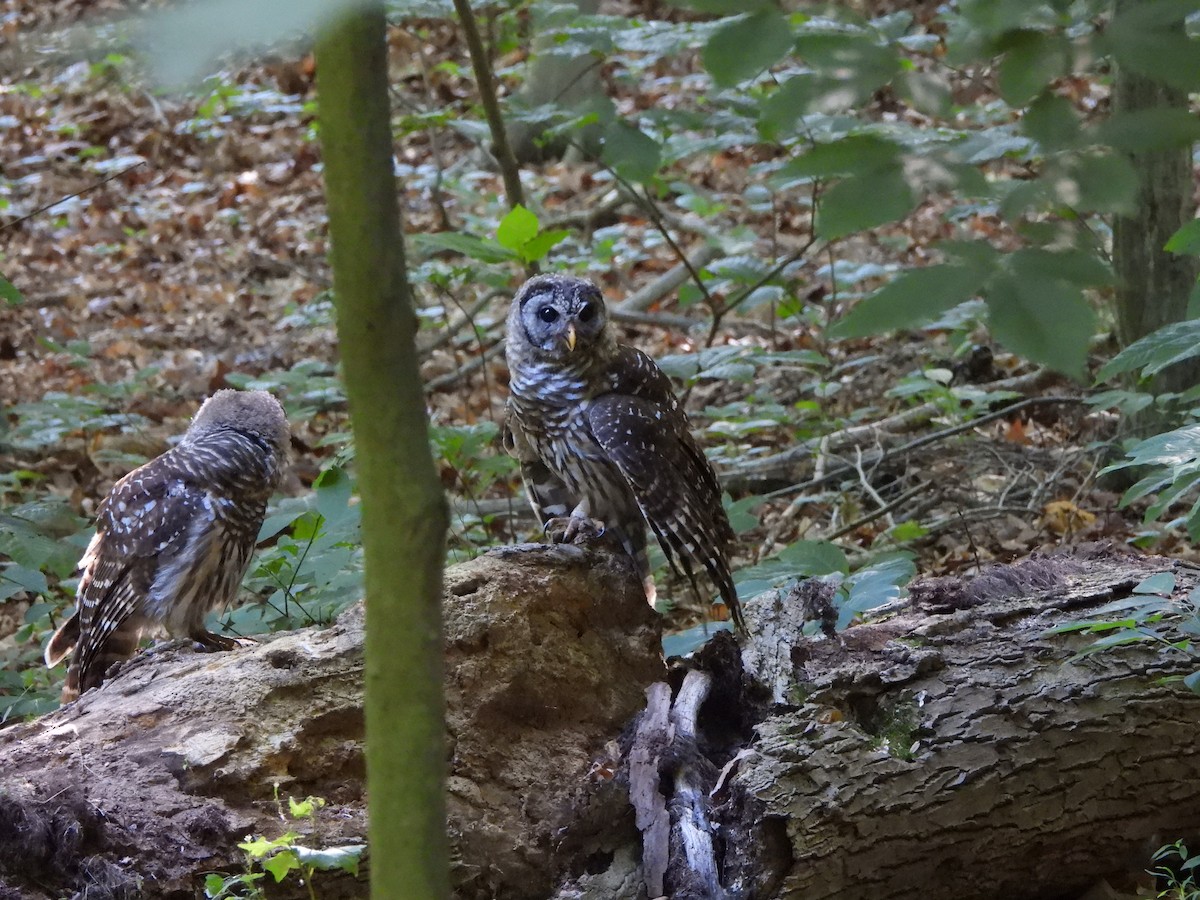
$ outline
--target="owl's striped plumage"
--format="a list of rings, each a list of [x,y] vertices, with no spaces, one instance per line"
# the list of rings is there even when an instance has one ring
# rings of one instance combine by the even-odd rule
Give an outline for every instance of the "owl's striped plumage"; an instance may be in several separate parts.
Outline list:
[[[733,538],[715,472],[689,431],[687,418],[661,369],[642,351],[617,343],[607,328],[607,315],[600,290],[585,280],[548,274],[530,279],[517,293],[509,314],[506,353],[511,377],[506,422],[506,447],[519,461],[530,502],[543,525],[569,516],[566,536],[590,518],[616,533],[646,582],[648,599],[654,596],[647,554],[646,526],[654,533],[674,572],[686,576],[698,595],[697,574],[706,572],[725,602],[737,627],[745,629],[728,562],[728,547]]]
[[[76,612],[56,632],[46,648],[45,661],[51,667],[71,652],[63,694],[64,703],[102,682],[109,666],[133,655],[144,633],[161,625],[174,637],[187,637],[213,649],[230,649],[236,641],[208,632],[204,623],[209,612],[232,601],[247,569],[269,498],[281,481],[289,439],[287,420],[279,403],[268,392],[220,390],[203,403],[178,445],[121,478],[97,509],[96,532],[81,560]]]

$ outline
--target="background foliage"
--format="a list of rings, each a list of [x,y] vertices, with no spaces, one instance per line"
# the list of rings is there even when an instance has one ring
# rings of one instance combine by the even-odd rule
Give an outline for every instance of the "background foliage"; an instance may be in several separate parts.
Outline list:
[[[392,5],[397,171],[403,177],[436,458],[444,486],[455,496],[451,561],[536,533],[518,498],[512,463],[495,446],[504,372],[496,365],[507,297],[529,266],[580,273],[604,284],[625,337],[651,349],[687,396],[695,427],[724,475],[738,540],[739,586],[746,596],[808,576],[839,580],[837,627],[897,596],[914,572],[955,572],[1035,546],[1104,535],[1168,551],[1200,533],[1195,489],[1200,473],[1194,392],[1153,393],[1151,376],[1197,353],[1194,322],[1179,323],[1112,356],[1111,217],[1129,210],[1138,183],[1130,152],[1191,146],[1200,127],[1189,109],[1111,112],[1114,65],[1190,90],[1199,85],[1190,3],[964,1],[938,6],[823,4],[785,11],[773,3],[703,1],[583,15],[573,3],[510,3],[479,10],[507,121],[538,121],[567,146],[567,161],[524,165],[526,205],[508,208],[490,154],[491,136],[448,2]],[[36,664],[41,643],[68,602],[92,504],[118,474],[158,452],[201,396],[221,383],[276,391],[298,431],[298,479],[272,507],[246,588],[253,600],[223,616],[221,627],[246,635],[328,621],[360,594],[361,560],[353,460],[334,355],[319,201],[306,209],[317,174],[311,64],[303,45],[264,65],[229,56],[228,35],[171,43],[180,20],[149,15],[134,39],[78,64],[77,36],[50,29],[65,55],[4,82],[16,112],[37,121],[39,147],[54,137],[72,173],[90,185],[111,176],[137,199],[111,202],[129,218],[95,236],[105,190],[58,204],[24,222],[17,218],[70,192],[23,179],[19,165],[0,178],[0,206],[24,238],[0,255],[0,297],[46,390],[14,389],[1,426],[0,600],[14,601],[20,625],[5,645],[0,700],[9,718],[49,708],[55,679]],[[195,336],[201,360],[146,351],[128,336],[139,320],[199,306],[196,334],[245,334],[221,297],[198,288],[172,300],[152,285],[168,237],[188,248],[184,280],[228,285],[241,311],[266,321],[238,356]],[[19,266],[27,247],[69,236],[101,273],[130,272],[148,312],[109,300],[84,329],[42,309],[66,262]],[[552,55],[585,60],[605,89],[583,106],[522,106],[520,88],[537,66],[527,55],[535,13]],[[1128,525],[1096,480],[1099,460],[1114,452],[1116,419],[1151,407],[1165,411],[1176,429],[1130,448],[1140,481],[1120,501],[1135,516]],[[1073,396],[1093,386],[1083,417],[1001,416],[998,435],[977,422],[1048,383]],[[223,68],[198,87],[164,96],[144,76],[142,46],[171,47],[177,75],[219,59]],[[117,97],[154,123],[100,133],[70,104]],[[979,447],[1005,461],[988,471],[968,460],[961,492],[944,489],[936,452],[971,460]],[[634,303],[648,283],[702,253],[671,291]],[[82,297],[120,295],[123,273],[97,289],[82,275]],[[1191,255],[1200,244],[1192,224],[1165,251]],[[44,460],[58,456],[77,465],[69,485]],[[916,462],[913,432],[922,428],[935,453]],[[671,622],[685,629],[704,611],[675,608]],[[981,346],[993,361],[984,378],[970,370]],[[144,169],[177,173],[159,192]],[[253,21],[296,21],[264,5]],[[1038,381],[1042,365],[1076,381]],[[269,136],[271,150],[258,158],[246,147]],[[245,30],[259,44],[278,31]],[[242,281],[220,280],[232,263]]]

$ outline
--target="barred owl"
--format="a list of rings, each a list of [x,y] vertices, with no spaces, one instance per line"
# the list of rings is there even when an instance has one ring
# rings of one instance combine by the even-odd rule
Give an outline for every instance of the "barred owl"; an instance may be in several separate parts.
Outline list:
[[[281,480],[290,435],[283,408],[269,392],[221,390],[205,401],[176,446],[120,479],[97,509],[96,533],[81,559],[76,612],[53,634],[44,654],[48,667],[72,653],[61,698],[65,703],[102,682],[109,666],[132,656],[143,633],[162,625],[173,637],[186,637],[212,649],[231,649],[236,641],[207,631],[204,620],[210,611],[233,600],[250,561],[269,498]]]
[[[721,503],[721,493],[715,471],[689,432],[687,418],[661,369],[642,351],[617,343],[607,327],[607,314],[600,290],[585,280],[547,274],[530,279],[515,295],[508,320],[506,354],[511,376],[505,435],[506,449],[519,460],[530,503],[553,540],[569,540],[593,521],[616,535],[635,563],[653,603],[654,589],[647,556],[647,524],[656,537],[672,569],[686,577],[699,597],[696,577],[701,568],[715,584],[737,628],[745,630],[726,550],[734,535]]]

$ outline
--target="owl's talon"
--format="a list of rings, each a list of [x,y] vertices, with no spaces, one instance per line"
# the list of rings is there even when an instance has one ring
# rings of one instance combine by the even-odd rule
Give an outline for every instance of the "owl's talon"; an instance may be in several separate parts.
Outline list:
[[[568,517],[558,517],[552,518],[545,523],[543,531],[552,543],[578,543],[582,541],[593,540],[603,536],[606,529],[604,523],[598,520],[586,517],[573,515]]]
[[[195,643],[198,649],[210,651],[227,651],[242,647],[255,646],[257,642],[250,638],[236,637],[228,637],[205,631],[200,634],[191,636],[191,640]]]

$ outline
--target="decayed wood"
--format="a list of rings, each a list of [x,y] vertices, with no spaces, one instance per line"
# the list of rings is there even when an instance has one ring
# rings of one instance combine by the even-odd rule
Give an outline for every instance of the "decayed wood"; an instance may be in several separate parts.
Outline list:
[[[650,898],[664,895],[665,876],[669,861],[670,818],[665,799],[659,789],[659,763],[669,744],[668,728],[670,709],[670,687],[663,681],[648,687],[646,708],[640,718],[633,745],[629,753],[629,796],[636,813],[636,824],[642,838],[642,857],[643,881]]]
[[[362,607],[355,607],[330,628],[291,632],[227,654],[199,654],[183,648],[142,656],[99,689],[51,715],[0,732],[0,899],[77,897],[98,900],[198,897],[206,871],[242,872],[245,860],[235,845],[251,834],[273,838],[294,829],[308,847],[360,842],[366,833],[363,774]],[[606,743],[643,707],[643,688],[664,677],[657,618],[647,606],[638,577],[623,555],[605,550],[523,544],[448,569],[444,599],[450,820],[456,893],[460,897],[545,897],[575,852],[585,857],[621,835],[636,837],[626,795],[609,784]],[[325,900],[362,897],[365,887],[347,875],[318,876],[318,895]],[[286,797],[322,796],[329,804],[312,820],[288,820]],[[294,876],[272,890],[271,897],[309,897]]]
[[[733,887],[749,897],[756,873],[741,873],[736,858],[783,823],[788,853],[767,861],[784,880],[769,896],[816,898],[1076,897],[1105,875],[1142,869],[1157,845],[1200,830],[1200,697],[1161,678],[1190,672],[1195,664],[1150,645],[1074,660],[1072,656],[1093,638],[1047,633],[1054,627],[1084,618],[1156,571],[1175,570],[1183,593],[1196,583],[1195,572],[1167,560],[1117,556],[1101,550],[1090,555],[1033,559],[995,570],[966,585],[948,578],[918,585],[908,609],[884,622],[853,628],[836,639],[798,643],[786,664],[777,647],[746,652],[749,671],[769,683],[776,702],[756,728],[755,755],[742,763],[735,784],[764,827],[737,821],[727,865]],[[751,607],[751,627],[787,632],[796,628],[793,612],[805,605],[780,598]]]

